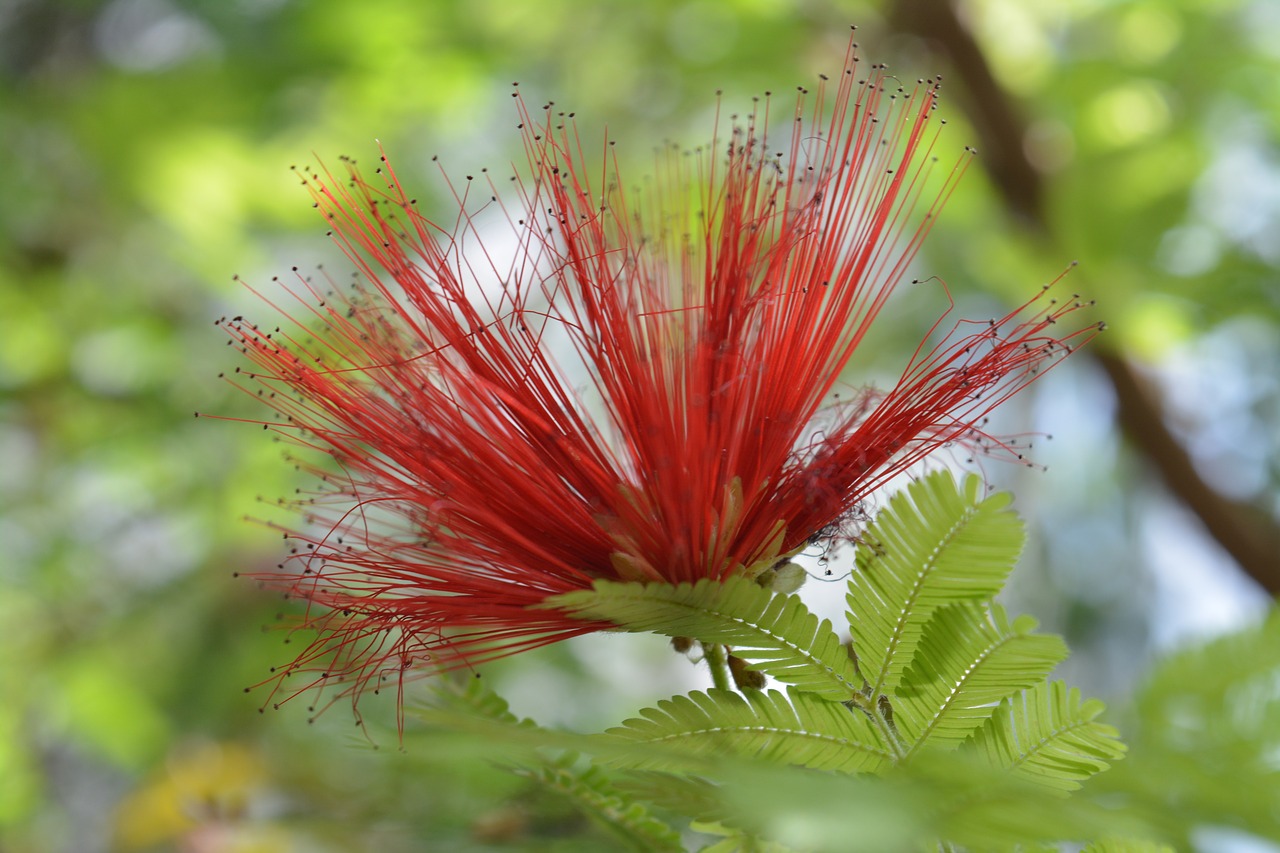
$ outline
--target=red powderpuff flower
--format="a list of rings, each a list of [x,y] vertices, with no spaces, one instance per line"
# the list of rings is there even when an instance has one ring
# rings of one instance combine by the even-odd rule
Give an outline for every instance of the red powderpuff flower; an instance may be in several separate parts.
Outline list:
[[[272,333],[237,318],[224,324],[255,366],[247,375],[281,417],[267,425],[320,455],[324,463],[302,462],[323,484],[299,501],[310,524],[288,535],[301,544],[268,582],[309,603],[303,621],[318,637],[280,676],[309,671],[305,686],[338,682],[353,697],[372,682],[472,664],[610,626],[580,621],[545,606],[549,597],[589,587],[595,579],[674,583],[761,573],[840,528],[875,489],[940,447],[958,443],[1013,454],[1015,450],[981,432],[983,417],[1098,328],[1055,334],[1054,322],[1080,305],[1040,296],[1001,319],[957,326],[941,345],[919,348],[893,387],[829,406],[837,384],[969,161],[967,156],[930,192],[937,80],[906,87],[876,66],[861,80],[853,49],[838,80],[817,87],[808,123],[801,89],[788,146],[775,152],[767,139],[768,101],[703,150],[659,152],[658,177],[637,197],[624,194],[610,148],[599,173],[588,169],[572,119],[548,105],[536,119],[515,93],[530,176],[511,178],[514,199],[505,198],[487,173],[452,186],[459,211],[450,223],[426,218],[386,162],[368,179],[351,163],[343,180],[326,171],[303,178],[335,238],[359,269],[355,285],[339,290],[300,277],[294,292],[312,319]]]

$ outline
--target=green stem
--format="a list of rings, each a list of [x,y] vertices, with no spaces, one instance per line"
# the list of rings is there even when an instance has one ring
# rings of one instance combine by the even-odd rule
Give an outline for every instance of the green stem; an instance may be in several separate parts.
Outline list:
[[[896,728],[880,707],[877,701],[871,710],[871,715],[873,723],[881,733],[887,743],[894,753],[896,761],[899,762],[906,758],[908,754],[906,747],[898,733]]]
[[[873,724],[880,732],[885,742],[894,754],[895,762],[900,761],[906,757],[908,753],[895,727],[886,716],[877,701],[861,693],[856,693],[846,704],[851,710],[855,708],[867,714]]]
[[[732,690],[726,650],[723,645],[703,642],[702,647],[705,659],[710,669],[714,687],[723,690]]]

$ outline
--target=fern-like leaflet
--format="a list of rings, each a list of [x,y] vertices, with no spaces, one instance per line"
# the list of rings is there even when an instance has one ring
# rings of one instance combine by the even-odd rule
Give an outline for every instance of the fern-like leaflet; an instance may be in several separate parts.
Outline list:
[[[848,584],[849,624],[862,675],[869,681],[871,696],[891,695],[913,658],[927,623],[938,609],[960,601],[988,601],[999,591],[1021,550],[1024,536],[1020,520],[1009,510],[1010,496],[1002,494],[978,501],[980,483],[976,477],[967,477],[960,492],[949,475],[936,474],[915,482],[895,497],[864,534],[865,545],[857,552],[857,567]]]
[[[558,754],[541,749],[521,749],[515,758],[504,761],[512,772],[572,801],[579,810],[623,845],[632,850],[677,853],[684,850],[679,833],[671,826],[653,815],[647,805],[615,788],[613,782],[599,766],[583,765],[576,752],[560,750]],[[531,720],[518,717],[510,711],[508,703],[479,680],[469,679],[463,686],[451,681],[436,691],[435,707],[418,709],[417,716],[428,723],[438,720],[448,725],[457,712],[498,724],[509,733],[521,732],[522,746],[528,743],[531,734],[539,732],[550,734]]]
[[[550,605],[583,619],[608,621],[628,631],[650,631],[674,637],[694,637],[704,642],[731,645],[734,655],[751,663],[756,670],[805,692],[814,693],[832,701],[849,701],[862,685],[847,651],[827,620],[820,620],[795,596],[773,594],[746,577],[737,576],[721,581],[703,580],[694,585],[626,584],[597,581],[593,590],[566,594],[553,598]]]
[[[1096,721],[1104,707],[1099,700],[1082,700],[1079,690],[1056,682],[1043,682],[1004,701],[974,737],[969,747],[983,755],[994,765],[1003,767],[1036,783],[1066,792],[1079,788],[1082,781],[1107,768],[1109,763],[1122,757],[1125,749],[1113,727]]]
[[[865,715],[851,712],[844,706],[792,687],[786,694],[776,691],[748,691],[745,695],[723,690],[699,691],[662,701],[657,707],[643,710],[640,717],[627,720],[622,727],[610,729],[607,735],[647,744],[675,746],[693,753],[733,754],[763,759],[775,763],[792,764],[847,773],[880,771],[891,763],[894,756]],[[669,754],[660,754],[629,760],[628,764],[639,769],[669,769]]]
[[[1031,633],[1037,623],[1030,617],[1020,617],[1011,624],[1002,607],[995,604],[959,603],[940,609],[927,624],[916,657],[904,675],[892,701],[898,730],[910,745],[909,755],[927,744],[936,747],[957,747],[991,716],[999,702],[1015,692],[1041,682],[1056,665],[1067,657],[1067,648],[1059,637]]]

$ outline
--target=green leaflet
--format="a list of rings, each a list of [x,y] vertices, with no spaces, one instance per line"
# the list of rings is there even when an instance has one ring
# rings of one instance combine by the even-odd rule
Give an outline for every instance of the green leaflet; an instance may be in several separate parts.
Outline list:
[[[1021,617],[1010,624],[1003,608],[996,604],[962,603],[939,609],[927,624],[912,666],[907,670],[892,701],[897,728],[909,744],[908,756],[926,744],[936,747],[957,747],[993,714],[996,703],[1043,680],[1068,654],[1065,644],[1056,636],[1031,634],[1036,622],[1031,617]]]
[[[891,695],[914,656],[926,623],[938,608],[960,601],[989,599],[999,591],[1021,550],[1025,537],[1020,519],[1009,510],[1010,497],[1003,493],[978,501],[981,484],[975,476],[967,477],[962,494],[948,473],[940,471],[911,484],[906,491],[896,495],[863,536],[865,543],[857,551],[857,568],[850,579],[848,596],[849,622],[861,672],[870,684],[870,696]]]
[[[551,599],[548,605],[578,618],[609,621],[628,631],[651,631],[669,636],[693,637],[704,642],[731,645],[734,655],[751,663],[752,667],[782,682],[835,701],[847,701],[862,685],[847,652],[827,620],[820,620],[795,596],[773,594],[747,578],[734,576],[720,581],[705,579],[695,585],[623,584],[597,580],[592,590],[565,594]]]
[[[691,754],[734,755],[845,773],[880,771],[892,761],[892,753],[865,714],[792,687],[786,695],[778,691],[749,691],[746,696],[726,690],[697,691],[660,702],[657,707],[642,710],[642,717],[626,720],[622,727],[610,729],[605,735],[652,745],[674,746]],[[625,762],[636,769],[667,769],[671,759],[658,753]]]
[[[1080,853],[1175,853],[1174,848],[1149,840],[1114,838],[1108,838],[1091,844],[1084,848]]]
[[[1188,745],[1194,741],[1197,760],[1209,755],[1230,755],[1237,773],[1247,773],[1260,781],[1276,771],[1275,761],[1267,757],[1280,754],[1280,655],[1280,609],[1273,609],[1265,621],[1198,646],[1174,654],[1160,664],[1137,696],[1137,710],[1159,740],[1161,748],[1184,754],[1191,752]],[[1199,773],[1211,774],[1206,766]]]
[[[659,809],[687,816],[696,822],[716,824],[733,818],[732,812],[726,805],[719,786],[700,776],[684,773],[630,769],[616,783],[618,789],[651,804]]]
[[[612,780],[598,767],[591,765],[582,766],[575,752],[563,752],[554,759],[543,749],[520,749],[525,736],[511,743],[506,753],[514,759],[511,771],[571,800],[579,810],[629,848],[638,851],[659,851],[677,853],[684,850],[679,833],[672,827],[652,815],[646,805],[631,798],[614,787]],[[437,706],[442,712],[461,711],[491,721],[505,728],[507,734],[541,732],[550,734],[530,720],[519,718],[511,712],[508,703],[479,680],[469,678],[463,685],[454,684],[436,691]],[[433,717],[431,708],[417,712],[425,721]],[[500,736],[501,729],[490,734]]]
[[[1186,845],[1185,839],[1199,826],[1221,823],[1275,842],[1280,841],[1280,826],[1276,809],[1280,784],[1280,662],[1280,609],[1273,607],[1265,619],[1211,641],[1175,652],[1159,663],[1137,693],[1131,712],[1131,759],[1109,773],[1091,790],[1121,791],[1135,809],[1151,816],[1167,837]],[[1223,784],[1224,774],[1229,776],[1230,784]]]
[[[984,754],[993,765],[1006,768],[1035,783],[1065,792],[1077,789],[1082,781],[1107,768],[1111,762],[1122,757],[1126,749],[1114,727],[1094,721],[1104,708],[1099,700],[1082,701],[1078,688],[1069,689],[1061,682],[1043,682],[1003,702],[983,727],[977,731],[968,747]]]
[[[652,816],[643,804],[633,801],[628,802],[624,793],[617,790],[599,768],[590,766],[583,769],[566,766],[549,765],[516,772],[570,799],[581,811],[629,848],[641,852],[681,853],[684,849],[679,833],[673,828]]]
[[[435,707],[456,710],[463,710],[486,719],[515,726],[535,727],[536,723],[531,720],[520,718],[510,711],[509,703],[478,679],[467,679],[463,681],[442,681],[435,695]]]
[[[712,825],[697,825],[693,828],[712,834],[722,834],[726,836],[720,841],[702,848],[698,853],[793,853],[793,849],[771,841],[762,841],[752,836],[723,827]]]

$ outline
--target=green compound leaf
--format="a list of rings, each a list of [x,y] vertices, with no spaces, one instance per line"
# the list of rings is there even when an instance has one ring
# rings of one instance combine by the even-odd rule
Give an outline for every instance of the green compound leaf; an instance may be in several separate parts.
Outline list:
[[[864,543],[857,551],[857,568],[851,576],[848,595],[849,621],[860,670],[870,684],[870,695],[891,695],[914,656],[926,623],[938,608],[959,602],[988,600],[1002,587],[1024,544],[1022,521],[1009,509],[1010,497],[1002,493],[980,501],[981,483],[973,475],[965,479],[962,493],[948,472],[938,472],[912,484],[894,497],[863,536]]]
[[[732,646],[733,654],[774,679],[838,702],[850,699],[862,684],[845,648],[827,620],[820,620],[794,596],[773,594],[746,577],[736,576],[720,580],[705,579],[692,586],[595,581],[594,588],[553,597],[547,604],[577,618],[608,621],[627,631],[650,631],[674,637],[679,636]]]
[[[484,719],[519,727],[537,727],[532,720],[517,717],[510,709],[509,703],[489,687],[487,683],[475,678],[469,678],[463,681],[455,680],[442,680],[437,682],[433,706],[435,708],[467,713]]]
[[[676,696],[640,712],[642,717],[626,720],[622,727],[610,729],[605,735],[634,742],[678,748],[689,754],[733,755],[844,773],[875,772],[888,766],[894,756],[866,715],[859,711],[793,688],[786,695],[778,691],[750,691],[745,695],[719,689]],[[626,762],[630,768],[658,770],[671,769],[669,754],[661,752]]]
[[[1004,609],[997,604],[955,604],[938,610],[926,626],[912,665],[908,668],[892,702],[897,727],[909,745],[908,755],[924,745],[946,748],[958,746],[995,713],[996,703],[1042,681],[1069,653],[1063,641],[1056,636],[1031,634],[1036,620],[1024,616],[1010,623]]]
[[[702,777],[686,773],[675,773],[628,768],[615,784],[618,789],[661,810],[685,816],[698,823],[716,824],[732,820],[732,812],[726,803],[720,786]]]
[[[601,768],[579,762],[577,752],[556,750],[557,758],[542,748],[528,749],[526,740],[531,733],[551,734],[530,720],[520,718],[511,712],[507,702],[477,679],[469,679],[464,683],[442,683],[436,693],[435,709],[477,717],[499,725],[501,729],[487,733],[490,741],[502,741],[504,731],[508,735],[522,734],[505,752],[510,760],[505,762],[512,772],[568,799],[583,813],[628,848],[637,851],[661,851],[675,853],[685,850],[678,831],[653,815],[646,805],[629,797],[626,791],[619,790]],[[432,720],[432,709],[423,709],[419,715],[426,721]]]
[[[558,793],[570,800],[587,816],[632,850],[680,853],[685,849],[679,834],[675,829],[654,817],[645,806],[637,802],[626,802],[624,793],[619,791],[598,767],[579,768],[547,764],[541,767],[517,771],[518,774],[538,782],[541,786]]]
[[[1109,838],[1090,844],[1084,848],[1080,853],[1175,853],[1174,848],[1154,841],[1137,839]]]
[[[794,849],[775,842],[761,839],[725,828],[712,825],[695,825],[694,829],[711,834],[727,834],[722,840],[699,849],[698,853],[794,853]]]
[[[1109,772],[1099,786],[1107,791],[1122,792],[1134,809],[1150,816],[1168,838],[1182,842],[1203,825],[1228,826],[1279,843],[1280,739],[1280,608],[1273,606],[1265,619],[1225,636],[1175,652],[1158,664],[1137,693],[1132,710],[1131,760]]]
[[[1064,792],[1078,789],[1082,781],[1108,768],[1110,763],[1121,758],[1126,749],[1114,727],[1094,721],[1104,709],[1103,703],[1094,699],[1082,701],[1078,688],[1069,689],[1061,682],[1045,682],[1003,702],[967,746],[985,755],[990,762],[1038,784]]]

